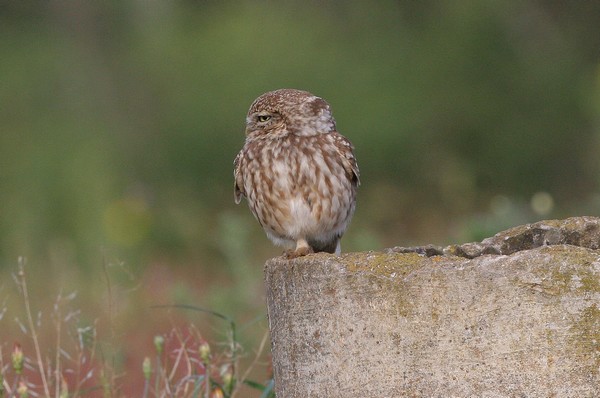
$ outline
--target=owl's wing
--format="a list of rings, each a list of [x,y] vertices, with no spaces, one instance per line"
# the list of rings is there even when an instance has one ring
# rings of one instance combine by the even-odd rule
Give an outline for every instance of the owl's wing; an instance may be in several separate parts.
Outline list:
[[[234,199],[236,204],[239,204],[241,202],[242,196],[245,196],[245,192],[243,190],[244,185],[243,180],[241,169],[241,165],[243,156],[243,150],[239,152],[234,161]]]
[[[356,159],[353,152],[354,148],[350,141],[342,135],[336,132],[337,133],[333,134],[335,146],[342,160],[343,166],[349,179],[351,180],[356,187],[360,185],[359,170]]]

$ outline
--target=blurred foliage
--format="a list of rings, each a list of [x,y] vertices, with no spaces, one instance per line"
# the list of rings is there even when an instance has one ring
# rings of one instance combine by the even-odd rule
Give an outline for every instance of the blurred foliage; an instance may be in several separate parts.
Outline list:
[[[196,269],[201,274],[250,287],[244,297],[255,296],[263,260],[281,251],[272,247],[247,209],[232,202],[232,161],[243,142],[244,115],[253,99],[265,91],[283,87],[304,88],[330,101],[341,132],[354,142],[363,180],[356,217],[344,241],[344,250],[368,250],[393,245],[436,243],[479,238],[516,223],[600,210],[598,200],[600,132],[600,74],[598,52],[600,41],[600,2],[517,1],[311,1],[134,1],[103,2],[9,1],[0,2],[0,121],[0,268],[24,255],[49,270],[79,269],[84,276],[100,266],[105,251],[137,270],[157,263]],[[528,202],[539,192],[550,195],[553,205],[540,212]]]

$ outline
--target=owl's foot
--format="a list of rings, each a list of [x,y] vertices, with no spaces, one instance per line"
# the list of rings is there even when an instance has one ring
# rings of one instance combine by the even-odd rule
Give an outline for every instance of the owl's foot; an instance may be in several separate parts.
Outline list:
[[[303,247],[299,249],[295,249],[286,250],[282,255],[288,259],[292,259],[308,255],[314,253],[313,249],[309,247]]]
[[[296,248],[287,250],[282,255],[288,259],[291,259],[301,257],[310,254],[314,253],[314,251],[303,238],[297,241]]]

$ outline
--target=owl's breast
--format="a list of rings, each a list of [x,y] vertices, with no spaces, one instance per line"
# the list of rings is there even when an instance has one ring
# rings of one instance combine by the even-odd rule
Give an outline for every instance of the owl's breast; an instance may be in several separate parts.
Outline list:
[[[326,231],[335,230],[344,227],[353,211],[354,195],[355,190],[347,176],[341,162],[335,158],[335,148],[329,147],[326,142],[319,141],[314,137],[296,137],[295,140],[281,142],[277,145],[263,145],[254,157],[246,170],[249,175],[245,179],[245,188],[252,211],[264,227],[281,236],[294,238],[298,236],[314,236]]]

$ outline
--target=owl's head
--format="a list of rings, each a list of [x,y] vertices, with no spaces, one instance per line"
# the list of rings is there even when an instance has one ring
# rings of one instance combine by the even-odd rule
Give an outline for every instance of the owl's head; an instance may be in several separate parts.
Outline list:
[[[267,92],[256,99],[252,104],[248,112],[246,120],[246,137],[253,138],[282,137],[289,134],[301,136],[311,136],[328,133],[336,130],[335,121],[330,110],[329,104],[323,99],[308,92],[294,89],[280,89],[275,91]]]

